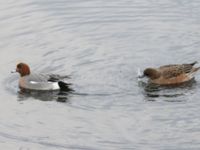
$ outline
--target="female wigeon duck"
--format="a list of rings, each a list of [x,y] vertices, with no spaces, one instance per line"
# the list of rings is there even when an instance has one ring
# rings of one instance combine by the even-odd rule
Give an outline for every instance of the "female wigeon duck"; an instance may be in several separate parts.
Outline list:
[[[48,91],[53,90],[65,90],[70,91],[69,84],[66,83],[62,81],[61,80],[68,77],[66,76],[53,75],[37,74],[31,73],[30,69],[28,65],[24,63],[18,63],[16,67],[16,71],[13,72],[18,72],[20,75],[19,83],[19,87],[22,89],[33,90],[44,90]]]
[[[174,85],[183,83],[191,80],[194,78],[194,74],[200,69],[200,67],[196,67],[195,69],[194,65],[198,62],[194,62],[190,64],[180,64],[168,65],[162,66],[158,68],[149,68],[145,69],[142,76],[140,77],[145,77],[145,76],[149,78],[150,83],[161,85]]]

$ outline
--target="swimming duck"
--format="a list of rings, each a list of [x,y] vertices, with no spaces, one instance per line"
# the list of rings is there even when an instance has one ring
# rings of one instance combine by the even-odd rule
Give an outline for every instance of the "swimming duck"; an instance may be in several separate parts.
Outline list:
[[[180,84],[191,80],[194,78],[194,74],[200,69],[200,67],[195,67],[193,66],[197,63],[195,60],[195,62],[188,64],[175,64],[162,66],[158,68],[147,68],[143,71],[143,75],[139,78],[145,77],[145,76],[149,78],[150,83],[152,83],[160,85],[169,85]]]
[[[62,81],[63,79],[68,78],[68,76],[64,76],[49,74],[39,74],[31,73],[30,68],[26,63],[20,63],[16,65],[16,70],[11,73],[18,72],[20,75],[19,83],[19,87],[22,89],[33,90],[51,91],[52,90],[70,90],[69,86],[70,85]]]

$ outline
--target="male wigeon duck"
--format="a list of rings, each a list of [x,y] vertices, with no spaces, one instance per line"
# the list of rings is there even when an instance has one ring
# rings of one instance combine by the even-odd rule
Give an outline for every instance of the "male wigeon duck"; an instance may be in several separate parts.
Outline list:
[[[158,68],[148,68],[143,71],[143,75],[139,77],[145,77],[145,76],[149,78],[149,82],[154,84],[163,85],[174,85],[184,83],[193,79],[194,78],[194,74],[200,69],[200,67],[194,67],[194,65],[198,62],[192,62],[194,63],[186,64],[178,64],[168,65],[162,66]]]
[[[37,74],[31,73],[30,69],[28,65],[24,63],[19,63],[18,65],[17,63],[16,70],[13,72],[18,72],[20,75],[19,83],[19,87],[22,89],[31,90],[40,90],[44,91],[59,90],[65,90],[70,91],[69,84],[66,83],[62,81],[61,80],[68,77],[66,76],[53,75],[45,74]]]

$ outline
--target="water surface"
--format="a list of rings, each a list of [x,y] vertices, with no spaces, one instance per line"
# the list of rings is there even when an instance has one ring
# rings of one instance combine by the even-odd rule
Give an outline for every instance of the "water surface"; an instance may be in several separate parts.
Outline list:
[[[0,67],[1,71],[0,78],[1,83],[0,90],[1,97],[0,114],[0,149],[38,150],[53,149],[100,150],[104,149],[109,150],[123,149],[131,150],[135,149],[140,150],[192,150],[200,148],[200,111],[199,107],[200,85],[200,74],[197,74],[195,82],[188,86],[173,88],[162,88],[158,90],[148,91],[137,79],[137,68],[143,69],[150,66],[154,67],[172,63],[189,63],[199,59],[200,35],[200,2],[196,0],[165,0],[161,1],[151,0],[111,0],[107,1],[103,0],[21,0],[17,1],[8,0],[0,4],[0,41]],[[30,64],[32,72],[53,73],[72,76],[69,80],[75,92],[66,95],[66,102],[58,102],[58,95],[53,93],[45,95],[22,95],[17,87],[18,75],[10,73],[20,61]]]

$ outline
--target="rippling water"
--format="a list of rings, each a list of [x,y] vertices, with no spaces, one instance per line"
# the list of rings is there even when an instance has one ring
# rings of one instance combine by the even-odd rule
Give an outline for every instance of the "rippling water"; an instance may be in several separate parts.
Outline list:
[[[0,49],[0,66],[1,71],[0,78],[1,83],[0,128],[0,149],[39,150],[49,149],[106,150],[126,149],[149,150],[189,150],[200,149],[200,111],[199,107],[200,85],[200,74],[197,74],[195,81],[189,85],[173,88],[162,88],[150,90],[142,83],[137,81],[137,69],[173,63],[183,63],[199,61],[200,55],[199,49],[200,45],[200,0],[164,0],[160,1],[154,0],[111,0],[107,1],[103,0],[21,0],[17,1],[8,0],[0,4]],[[58,102],[59,95],[54,93],[26,95],[20,93],[18,87],[18,75],[9,74],[14,69],[16,64],[22,61],[30,64],[31,70],[37,72],[62,74],[71,76],[70,82],[75,92],[65,95],[65,103]]]

